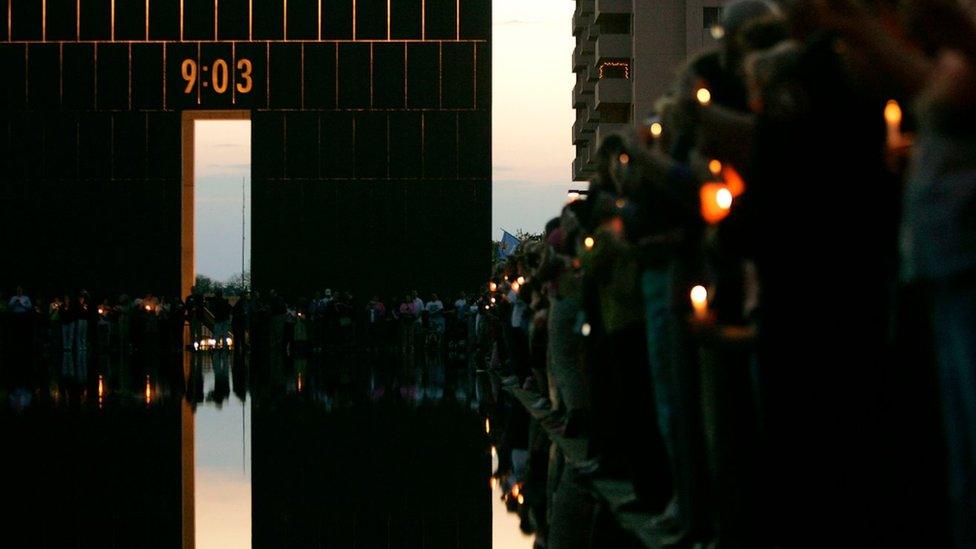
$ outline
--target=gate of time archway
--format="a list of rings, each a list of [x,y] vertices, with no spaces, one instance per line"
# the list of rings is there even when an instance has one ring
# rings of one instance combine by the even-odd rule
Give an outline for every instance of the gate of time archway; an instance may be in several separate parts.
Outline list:
[[[363,291],[454,290],[482,279],[488,266],[490,203],[490,0],[0,0],[0,147],[0,225],[5,259],[0,274],[0,288],[20,283],[42,293],[84,287],[102,292],[186,294],[192,263],[187,267],[186,198],[184,119],[204,117],[250,118],[252,131],[253,280],[257,286],[299,294],[326,285]]]

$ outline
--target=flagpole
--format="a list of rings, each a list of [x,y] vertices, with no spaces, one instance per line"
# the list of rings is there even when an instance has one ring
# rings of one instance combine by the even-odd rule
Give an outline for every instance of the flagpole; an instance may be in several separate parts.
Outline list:
[[[246,190],[245,179],[242,175],[242,251],[241,249],[242,269],[241,273],[242,281],[242,287],[241,285],[242,292],[246,291],[245,272],[245,245],[246,225],[245,220],[246,198]]]

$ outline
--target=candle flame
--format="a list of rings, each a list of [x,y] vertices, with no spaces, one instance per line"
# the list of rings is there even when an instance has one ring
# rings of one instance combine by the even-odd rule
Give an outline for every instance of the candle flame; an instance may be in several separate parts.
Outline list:
[[[708,165],[710,171],[714,176],[718,176],[722,171],[722,163],[716,159],[712,159]]]
[[[145,400],[146,404],[151,403],[151,388],[150,377],[147,373],[146,377],[145,390]]]
[[[525,283],[525,279],[524,276],[519,276],[517,279],[517,283],[521,285]]]
[[[488,285],[489,291],[491,292],[495,292],[497,288],[497,284],[494,282],[490,282]]]
[[[484,426],[485,424],[485,430],[486,434],[490,434],[491,430],[490,429],[490,422],[489,418],[486,418],[485,421]]]
[[[707,303],[707,291],[705,287],[701,285],[697,285],[692,288],[690,293],[690,297],[693,304],[697,306],[701,306]]]
[[[884,109],[884,117],[887,123],[892,126],[897,127],[901,124],[903,115],[902,110],[898,102],[894,100],[888,100]]]
[[[659,122],[653,122],[650,126],[649,131],[651,136],[655,138],[660,137],[663,132],[663,125]]]
[[[592,330],[591,324],[587,323],[583,323],[581,327],[581,334],[585,337],[589,336]]]
[[[697,90],[696,94],[696,98],[698,102],[702,105],[708,105],[711,100],[711,93],[707,88],[703,87]]]
[[[591,249],[593,248],[595,244],[595,240],[593,237],[589,236],[584,239],[584,245],[587,249]]]
[[[730,209],[732,204],[733,198],[732,194],[728,188],[722,188],[717,191],[716,196],[716,202],[719,208],[726,210]]]
[[[625,165],[629,164],[630,158],[628,154],[626,153],[621,153],[618,158],[620,164]]]

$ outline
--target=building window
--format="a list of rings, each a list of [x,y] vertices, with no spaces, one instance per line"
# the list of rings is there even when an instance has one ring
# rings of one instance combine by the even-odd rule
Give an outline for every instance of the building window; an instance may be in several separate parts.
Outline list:
[[[626,59],[615,59],[603,61],[599,66],[599,79],[629,79],[630,73],[630,60]]]
[[[613,14],[609,13],[601,15],[598,22],[600,34],[631,34],[631,18],[630,14]]]
[[[721,22],[722,11],[723,7],[704,7],[702,12],[703,18],[703,29],[709,31],[713,28],[719,26]]]
[[[607,123],[622,124],[631,122],[631,104],[604,104],[599,108],[600,118],[600,123]]]

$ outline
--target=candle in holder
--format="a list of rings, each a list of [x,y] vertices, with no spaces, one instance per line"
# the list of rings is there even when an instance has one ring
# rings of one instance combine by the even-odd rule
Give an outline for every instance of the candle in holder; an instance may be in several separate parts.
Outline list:
[[[691,300],[694,311],[694,315],[696,319],[701,320],[707,317],[708,303],[708,294],[706,288],[701,285],[697,285],[692,288],[690,295]]]

